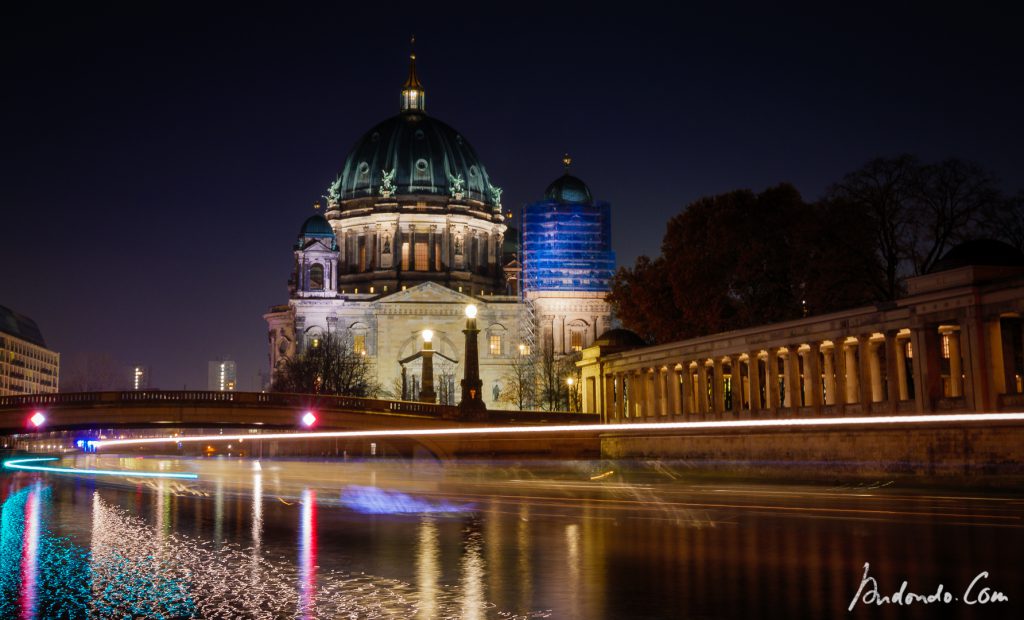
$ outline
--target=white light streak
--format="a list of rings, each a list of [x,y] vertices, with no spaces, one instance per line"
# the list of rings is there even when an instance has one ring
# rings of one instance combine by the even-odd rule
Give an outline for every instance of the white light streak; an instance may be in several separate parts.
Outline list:
[[[676,431],[718,429],[744,430],[770,428],[799,428],[895,425],[920,425],[953,423],[1008,422],[1024,422],[1024,413],[977,413],[973,414],[937,414],[827,418],[795,418],[758,420],[632,423],[470,427],[414,429],[297,432],[293,433],[266,433],[255,435],[191,435],[101,440],[94,442],[97,449],[121,446],[181,442],[239,441],[248,438],[281,440],[326,438],[407,437],[566,433],[611,433],[647,431]]]
[[[189,479],[197,479],[198,475],[190,473],[162,472],[146,472],[127,470],[84,469],[69,467],[53,467],[38,465],[30,465],[26,463],[46,462],[60,460],[58,457],[36,457],[34,458],[12,459],[3,462],[3,467],[8,469],[49,472],[67,474],[90,475],[122,476],[127,477],[164,478]]]

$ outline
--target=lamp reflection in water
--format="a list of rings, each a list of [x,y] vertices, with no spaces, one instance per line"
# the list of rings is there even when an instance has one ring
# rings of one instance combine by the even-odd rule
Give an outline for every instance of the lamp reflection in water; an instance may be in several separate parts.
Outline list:
[[[437,597],[439,592],[438,583],[440,576],[438,530],[433,518],[428,516],[422,519],[419,529],[419,545],[417,557],[417,575],[419,602],[418,613],[417,617],[426,620],[434,619],[437,614]]]
[[[303,618],[311,618],[316,616],[315,609],[316,602],[315,593],[316,584],[317,538],[316,491],[306,487],[302,495],[299,530],[299,615]]]
[[[35,617],[37,598],[37,562],[39,547],[40,521],[41,517],[40,504],[41,485],[37,482],[31,489],[28,494],[25,505],[23,539],[21,565],[21,586],[20,593],[21,619],[31,619]]]
[[[476,620],[484,617],[486,613],[484,609],[485,604],[483,579],[485,572],[484,560],[482,556],[482,535],[477,526],[471,524],[463,553],[461,564],[461,587],[463,596],[462,601],[460,618],[467,620]]]

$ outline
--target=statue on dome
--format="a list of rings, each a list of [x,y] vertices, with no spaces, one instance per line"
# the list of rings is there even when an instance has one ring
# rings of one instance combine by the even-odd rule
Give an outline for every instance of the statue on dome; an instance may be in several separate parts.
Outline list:
[[[381,197],[388,198],[393,196],[395,192],[394,178],[396,173],[396,169],[392,169],[390,172],[382,170],[382,182],[380,190]]]
[[[492,197],[500,212],[501,202],[501,198],[503,191],[503,189],[497,186],[492,185],[490,189]]]
[[[463,191],[465,182],[461,174],[461,173],[453,176],[451,173],[447,173],[450,186],[451,197],[457,200],[461,200],[463,197]]]

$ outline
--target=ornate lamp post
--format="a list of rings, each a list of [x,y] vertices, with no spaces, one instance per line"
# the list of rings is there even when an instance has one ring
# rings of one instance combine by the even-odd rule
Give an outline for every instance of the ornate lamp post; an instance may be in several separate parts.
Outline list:
[[[422,384],[419,401],[430,403],[436,403],[436,394],[434,390],[432,356],[433,358],[432,341],[433,333],[431,329],[427,329],[422,332],[423,341],[422,358]]]
[[[464,378],[461,383],[462,391],[462,399],[459,405],[460,417],[464,419],[481,418],[485,416],[486,407],[482,399],[482,383],[479,373],[479,362],[477,340],[479,332],[476,323],[477,309],[475,305],[468,305],[465,310],[467,319],[466,328],[463,332],[465,336],[465,365]]]

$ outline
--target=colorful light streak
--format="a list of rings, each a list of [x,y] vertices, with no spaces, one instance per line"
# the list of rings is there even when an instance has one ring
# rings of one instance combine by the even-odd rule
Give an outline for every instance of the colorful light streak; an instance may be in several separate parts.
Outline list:
[[[299,528],[299,581],[298,585],[299,603],[299,613],[302,618],[316,617],[316,575],[318,548],[316,491],[308,488],[303,491]]]
[[[192,479],[198,479],[198,474],[174,472],[144,472],[124,470],[87,469],[69,467],[54,467],[39,465],[31,465],[27,463],[47,462],[61,460],[57,457],[32,457],[34,458],[12,459],[3,462],[3,467],[7,469],[30,471],[36,471],[65,474],[82,475],[115,476],[157,478]]]
[[[96,441],[96,449],[118,446],[142,445],[175,442],[179,443],[190,442],[237,441],[258,439],[285,440],[329,438],[433,437],[442,436],[565,433],[609,433],[613,432],[711,430],[722,429],[743,430],[779,428],[799,428],[894,425],[920,425],[954,423],[1007,422],[1024,422],[1024,413],[981,413],[977,414],[936,414],[831,418],[796,418],[756,420],[593,424],[472,427],[420,429],[297,432],[293,433],[267,433],[255,435],[206,435],[113,439]]]

